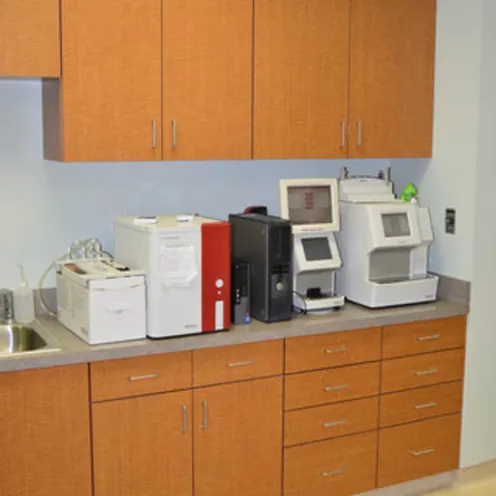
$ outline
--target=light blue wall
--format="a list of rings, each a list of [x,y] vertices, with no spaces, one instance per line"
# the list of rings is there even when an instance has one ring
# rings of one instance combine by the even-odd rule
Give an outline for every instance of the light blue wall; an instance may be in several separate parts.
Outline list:
[[[41,85],[39,80],[16,80],[0,79],[0,196],[2,213],[0,217],[0,286],[13,287],[18,284],[17,264],[23,262],[31,285],[37,283],[43,271],[53,259],[62,254],[74,238],[98,236],[108,249],[112,250],[112,221],[116,216],[165,213],[196,212],[225,219],[229,213],[241,211],[248,204],[266,204],[273,213],[279,214],[279,179],[286,177],[337,177],[341,166],[346,163],[353,173],[374,173],[389,165],[389,161],[271,161],[162,163],[100,163],[68,164],[44,161],[42,157],[41,102]],[[53,278],[46,282],[53,285]]]

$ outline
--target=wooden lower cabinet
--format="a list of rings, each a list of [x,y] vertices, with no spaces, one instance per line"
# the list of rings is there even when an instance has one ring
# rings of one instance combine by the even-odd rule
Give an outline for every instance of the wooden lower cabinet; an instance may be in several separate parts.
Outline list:
[[[285,449],[284,456],[284,496],[345,496],[362,493],[374,489],[376,480],[377,444],[377,431],[373,432]]]
[[[216,386],[195,390],[194,395],[194,496],[281,496],[282,459],[283,382],[281,377],[271,378]]]
[[[5,496],[53,496],[57,495],[92,496],[91,471],[90,425],[90,415],[88,391],[88,364],[79,364],[70,366],[2,373],[0,375],[0,495]]]
[[[459,460],[461,421],[461,415],[457,414],[381,430],[379,437],[379,451],[378,480],[379,488],[448,471],[458,468]]]
[[[191,496],[193,491],[192,482],[192,391],[181,391],[99,403],[92,405],[93,423],[93,447],[95,496],[161,496],[165,495],[184,496]]]

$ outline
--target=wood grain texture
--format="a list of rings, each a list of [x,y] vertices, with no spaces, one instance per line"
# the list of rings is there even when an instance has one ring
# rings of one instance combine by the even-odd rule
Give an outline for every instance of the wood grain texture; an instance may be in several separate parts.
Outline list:
[[[379,435],[379,457],[378,482],[379,488],[452,470],[457,469],[459,464],[461,415],[453,415],[382,430]]]
[[[460,381],[456,382],[433,386],[397,393],[389,394],[381,396],[380,415],[380,427],[386,427],[425,419],[460,412],[462,408],[463,383]]]
[[[284,454],[284,496],[348,496],[354,494],[362,494],[375,488],[377,452],[377,433],[374,432],[285,449]]]
[[[161,0],[115,0],[111,1],[91,0],[73,0],[62,3],[62,57],[63,73],[60,98],[63,115],[63,156],[58,158],[67,161],[144,161],[161,160]],[[156,145],[153,149],[153,120],[156,120]]]
[[[464,371],[464,359],[465,353],[463,349],[458,349],[454,350],[446,351],[383,361],[382,366],[382,373],[381,392],[386,393],[417,388],[447,382],[455,381],[463,379]]]
[[[432,153],[435,45],[436,0],[352,0],[352,15],[350,97],[350,124],[352,131],[350,150],[350,157],[372,158],[431,157]],[[360,121],[363,126],[363,143],[359,148],[356,123]]]
[[[342,144],[342,122],[346,127],[348,105],[350,5],[349,0],[257,0],[255,10],[254,139],[254,158],[345,158],[348,152],[347,140]]]
[[[384,327],[383,334],[383,358],[391,358],[418,354],[452,348],[461,348],[465,346],[466,323],[466,316],[461,316],[450,318],[415,322]]]
[[[206,388],[194,391],[195,444],[194,449],[194,465],[195,469],[194,488],[194,496],[247,496],[251,495],[280,496],[281,492],[282,466],[282,431],[283,389],[282,378],[269,378]],[[205,425],[205,415],[209,424]]]
[[[0,77],[10,76],[15,77],[60,77],[59,5],[59,0],[0,0]]]
[[[376,327],[362,330],[332,333],[320,335],[290,338],[286,339],[285,358],[285,372],[288,373],[360,363],[379,360],[381,356],[381,327]]]
[[[163,158],[167,160],[206,160],[251,159],[252,68],[253,0],[163,0],[163,115],[164,119],[163,134],[164,149]],[[177,124],[177,144],[174,149],[171,123],[174,119]]]
[[[0,437],[1,441],[0,458],[0,494],[7,496],[50,496],[59,495],[92,496],[88,371],[87,363],[69,366],[2,373],[0,375]]]
[[[195,387],[231,382],[277,375],[281,375],[283,371],[283,340],[275,340],[265,342],[219,347],[193,351],[193,379]]]
[[[191,388],[192,384],[192,357],[190,351],[147,356],[90,363],[91,391],[91,398],[93,402],[112,399]]]
[[[93,437],[95,496],[139,496],[160,496],[164,495],[185,496],[192,496],[192,391],[184,391],[95,404],[92,406],[93,418]],[[183,405],[187,408],[186,433],[184,430]]]
[[[379,405],[379,397],[364,399],[289,412],[285,414],[284,430],[285,434],[284,445],[289,446],[322,440],[378,429]]]
[[[342,401],[371,396],[379,394],[380,372],[380,362],[361,365],[351,366],[314,372],[306,372],[285,377],[285,409],[290,410],[334,403]]]

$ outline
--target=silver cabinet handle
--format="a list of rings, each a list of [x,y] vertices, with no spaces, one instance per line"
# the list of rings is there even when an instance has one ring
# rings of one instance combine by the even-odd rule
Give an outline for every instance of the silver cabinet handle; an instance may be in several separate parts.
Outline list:
[[[156,148],[157,140],[157,129],[156,120],[154,119],[152,119],[152,149],[154,149]]]
[[[173,119],[172,121],[171,119],[172,131],[172,148],[175,149],[176,149],[177,145],[177,124],[175,119]]]
[[[434,368],[432,369],[431,369],[423,371],[417,371],[416,370],[415,375],[419,376],[432,375],[437,373],[438,371],[438,370]]]
[[[357,124],[357,129],[358,133],[357,138],[357,148],[361,148],[362,147],[363,139],[363,126],[362,121],[358,121]]]
[[[341,384],[343,385],[333,386],[328,386],[324,387],[324,391],[327,392],[342,390],[347,388],[350,386],[347,384]]]
[[[348,423],[347,420],[340,420],[342,421],[328,422],[324,422],[323,426],[326,428],[329,428],[347,424]]]
[[[137,381],[142,380],[155,379],[161,376],[160,375],[159,373],[155,373],[151,374],[138,376],[132,376],[128,377],[128,380],[131,381]]]
[[[432,402],[430,403],[415,405],[414,404],[414,409],[419,410],[435,407],[437,406],[437,404],[436,402]]]
[[[331,349],[327,349],[326,348],[325,353],[329,354],[340,353],[349,351],[349,347],[345,345],[339,348]]]
[[[182,404],[183,418],[183,427],[182,431],[183,433],[187,433],[188,416],[187,413],[187,406],[186,404]]]
[[[429,448],[421,451],[410,451],[410,454],[415,457],[417,457],[427,455],[435,452],[435,449],[433,448]]]
[[[203,423],[202,430],[207,430],[208,428],[208,405],[207,401],[202,401],[203,409]]]
[[[228,362],[227,367],[231,368],[238,367],[253,365],[256,362],[253,360],[249,360],[247,361],[235,362],[229,363]]]
[[[329,472],[324,472],[323,471],[322,476],[326,477],[330,477],[340,475],[345,473],[345,468],[341,468],[341,469],[335,471]]]
[[[417,337],[417,341],[421,342],[425,341],[434,340],[440,339],[441,335],[439,334],[435,334],[433,335],[427,336],[423,336]]]
[[[346,143],[346,123],[345,121],[341,121],[341,144],[340,148],[343,149],[345,149]]]

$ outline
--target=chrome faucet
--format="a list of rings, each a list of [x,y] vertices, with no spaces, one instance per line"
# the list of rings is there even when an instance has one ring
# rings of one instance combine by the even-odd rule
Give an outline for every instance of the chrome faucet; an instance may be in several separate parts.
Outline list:
[[[0,289],[0,323],[9,325],[14,323],[14,319],[13,291],[6,289]]]

